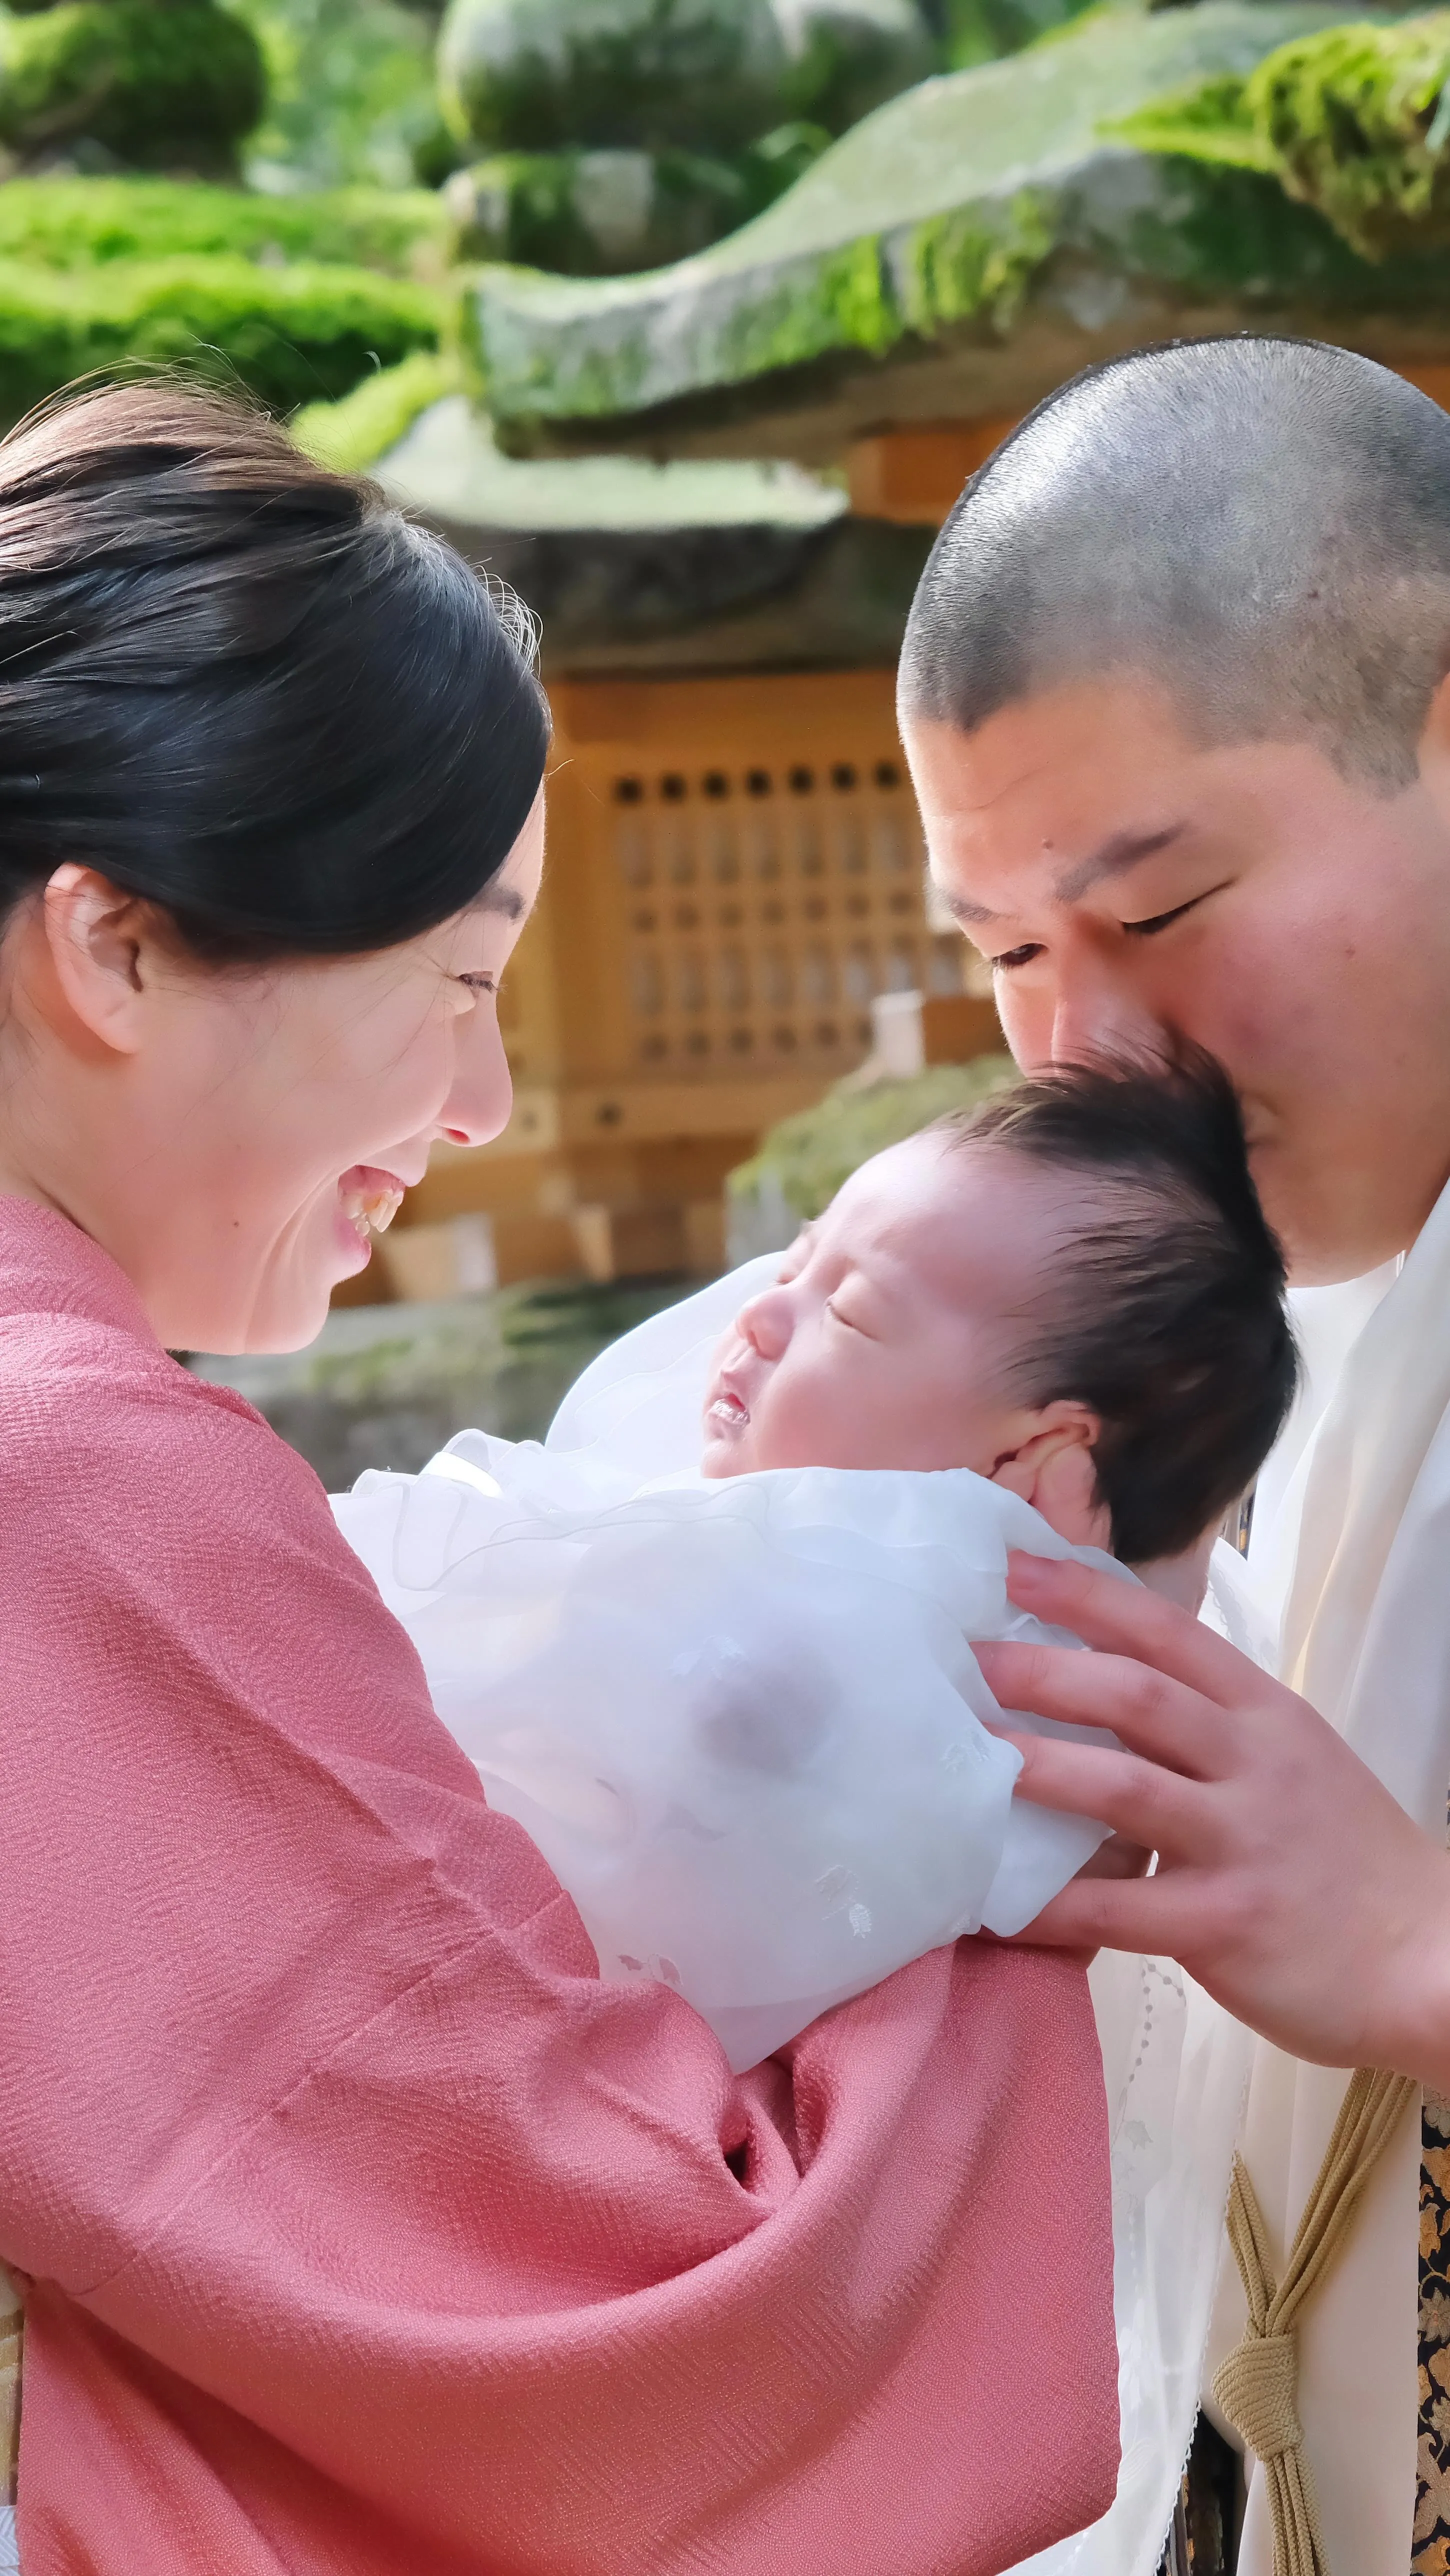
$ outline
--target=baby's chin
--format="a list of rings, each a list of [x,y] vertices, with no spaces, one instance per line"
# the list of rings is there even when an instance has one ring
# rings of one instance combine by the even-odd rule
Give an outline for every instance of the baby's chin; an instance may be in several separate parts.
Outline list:
[[[707,1480],[718,1480],[748,1472],[759,1463],[749,1452],[748,1445],[739,1434],[721,1433],[718,1427],[707,1418],[700,1459],[700,1473]]]

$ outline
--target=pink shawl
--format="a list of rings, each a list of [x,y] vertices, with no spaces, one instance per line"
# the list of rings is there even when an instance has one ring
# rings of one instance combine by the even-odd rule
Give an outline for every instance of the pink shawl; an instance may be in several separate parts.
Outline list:
[[[0,2253],[29,2283],[19,2521],[25,2576],[455,2576],[988,2576],[1106,2508],[1118,2450],[1102,2075],[1082,1972],[1061,1959],[964,1943],[924,1959],[737,2082],[704,2024],[670,1992],[603,1986],[577,1915],[520,1829],[487,1810],[473,1772],[433,1716],[412,1650],[336,1532],[317,1480],[239,1399],[194,1381],[157,1348],[126,1279],[59,1216],[0,1201],[0,1573],[6,1680],[0,1759],[4,1860],[0,1988]]]

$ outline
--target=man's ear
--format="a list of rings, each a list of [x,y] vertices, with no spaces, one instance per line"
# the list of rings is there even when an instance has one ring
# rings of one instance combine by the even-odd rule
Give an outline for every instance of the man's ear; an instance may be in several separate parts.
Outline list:
[[[1093,1452],[1101,1427],[1098,1418],[1080,1402],[1057,1401],[1028,1418],[1030,1426],[1017,1446],[996,1459],[991,1479],[1031,1504],[1060,1536],[1074,1545],[1111,1548],[1111,1516],[1100,1495]]]
[[[41,924],[59,998],[81,1030],[110,1053],[134,1054],[141,1044],[146,983],[141,960],[153,943],[153,924],[146,905],[90,868],[68,862],[54,873],[43,890]]]

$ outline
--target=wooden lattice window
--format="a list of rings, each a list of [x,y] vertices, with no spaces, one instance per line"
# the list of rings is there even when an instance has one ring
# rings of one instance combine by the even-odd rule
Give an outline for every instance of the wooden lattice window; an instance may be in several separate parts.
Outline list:
[[[871,1039],[871,1000],[888,990],[959,989],[961,942],[941,939],[928,925],[923,895],[924,854],[914,800],[899,762],[886,760],[617,775],[612,782],[617,899],[624,908],[634,1060],[644,1069],[675,1074],[779,1071],[803,1064],[839,1071],[862,1059]]]

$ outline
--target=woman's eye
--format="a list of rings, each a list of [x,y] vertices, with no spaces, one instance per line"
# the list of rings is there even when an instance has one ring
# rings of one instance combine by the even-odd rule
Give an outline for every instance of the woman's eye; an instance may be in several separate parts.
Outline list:
[[[1009,972],[1031,962],[1043,953],[1042,944],[1029,942],[993,957],[988,961],[993,972]]]
[[[468,973],[458,976],[456,980],[468,990],[477,993],[496,994],[498,987],[496,974],[485,971],[477,973]]]

